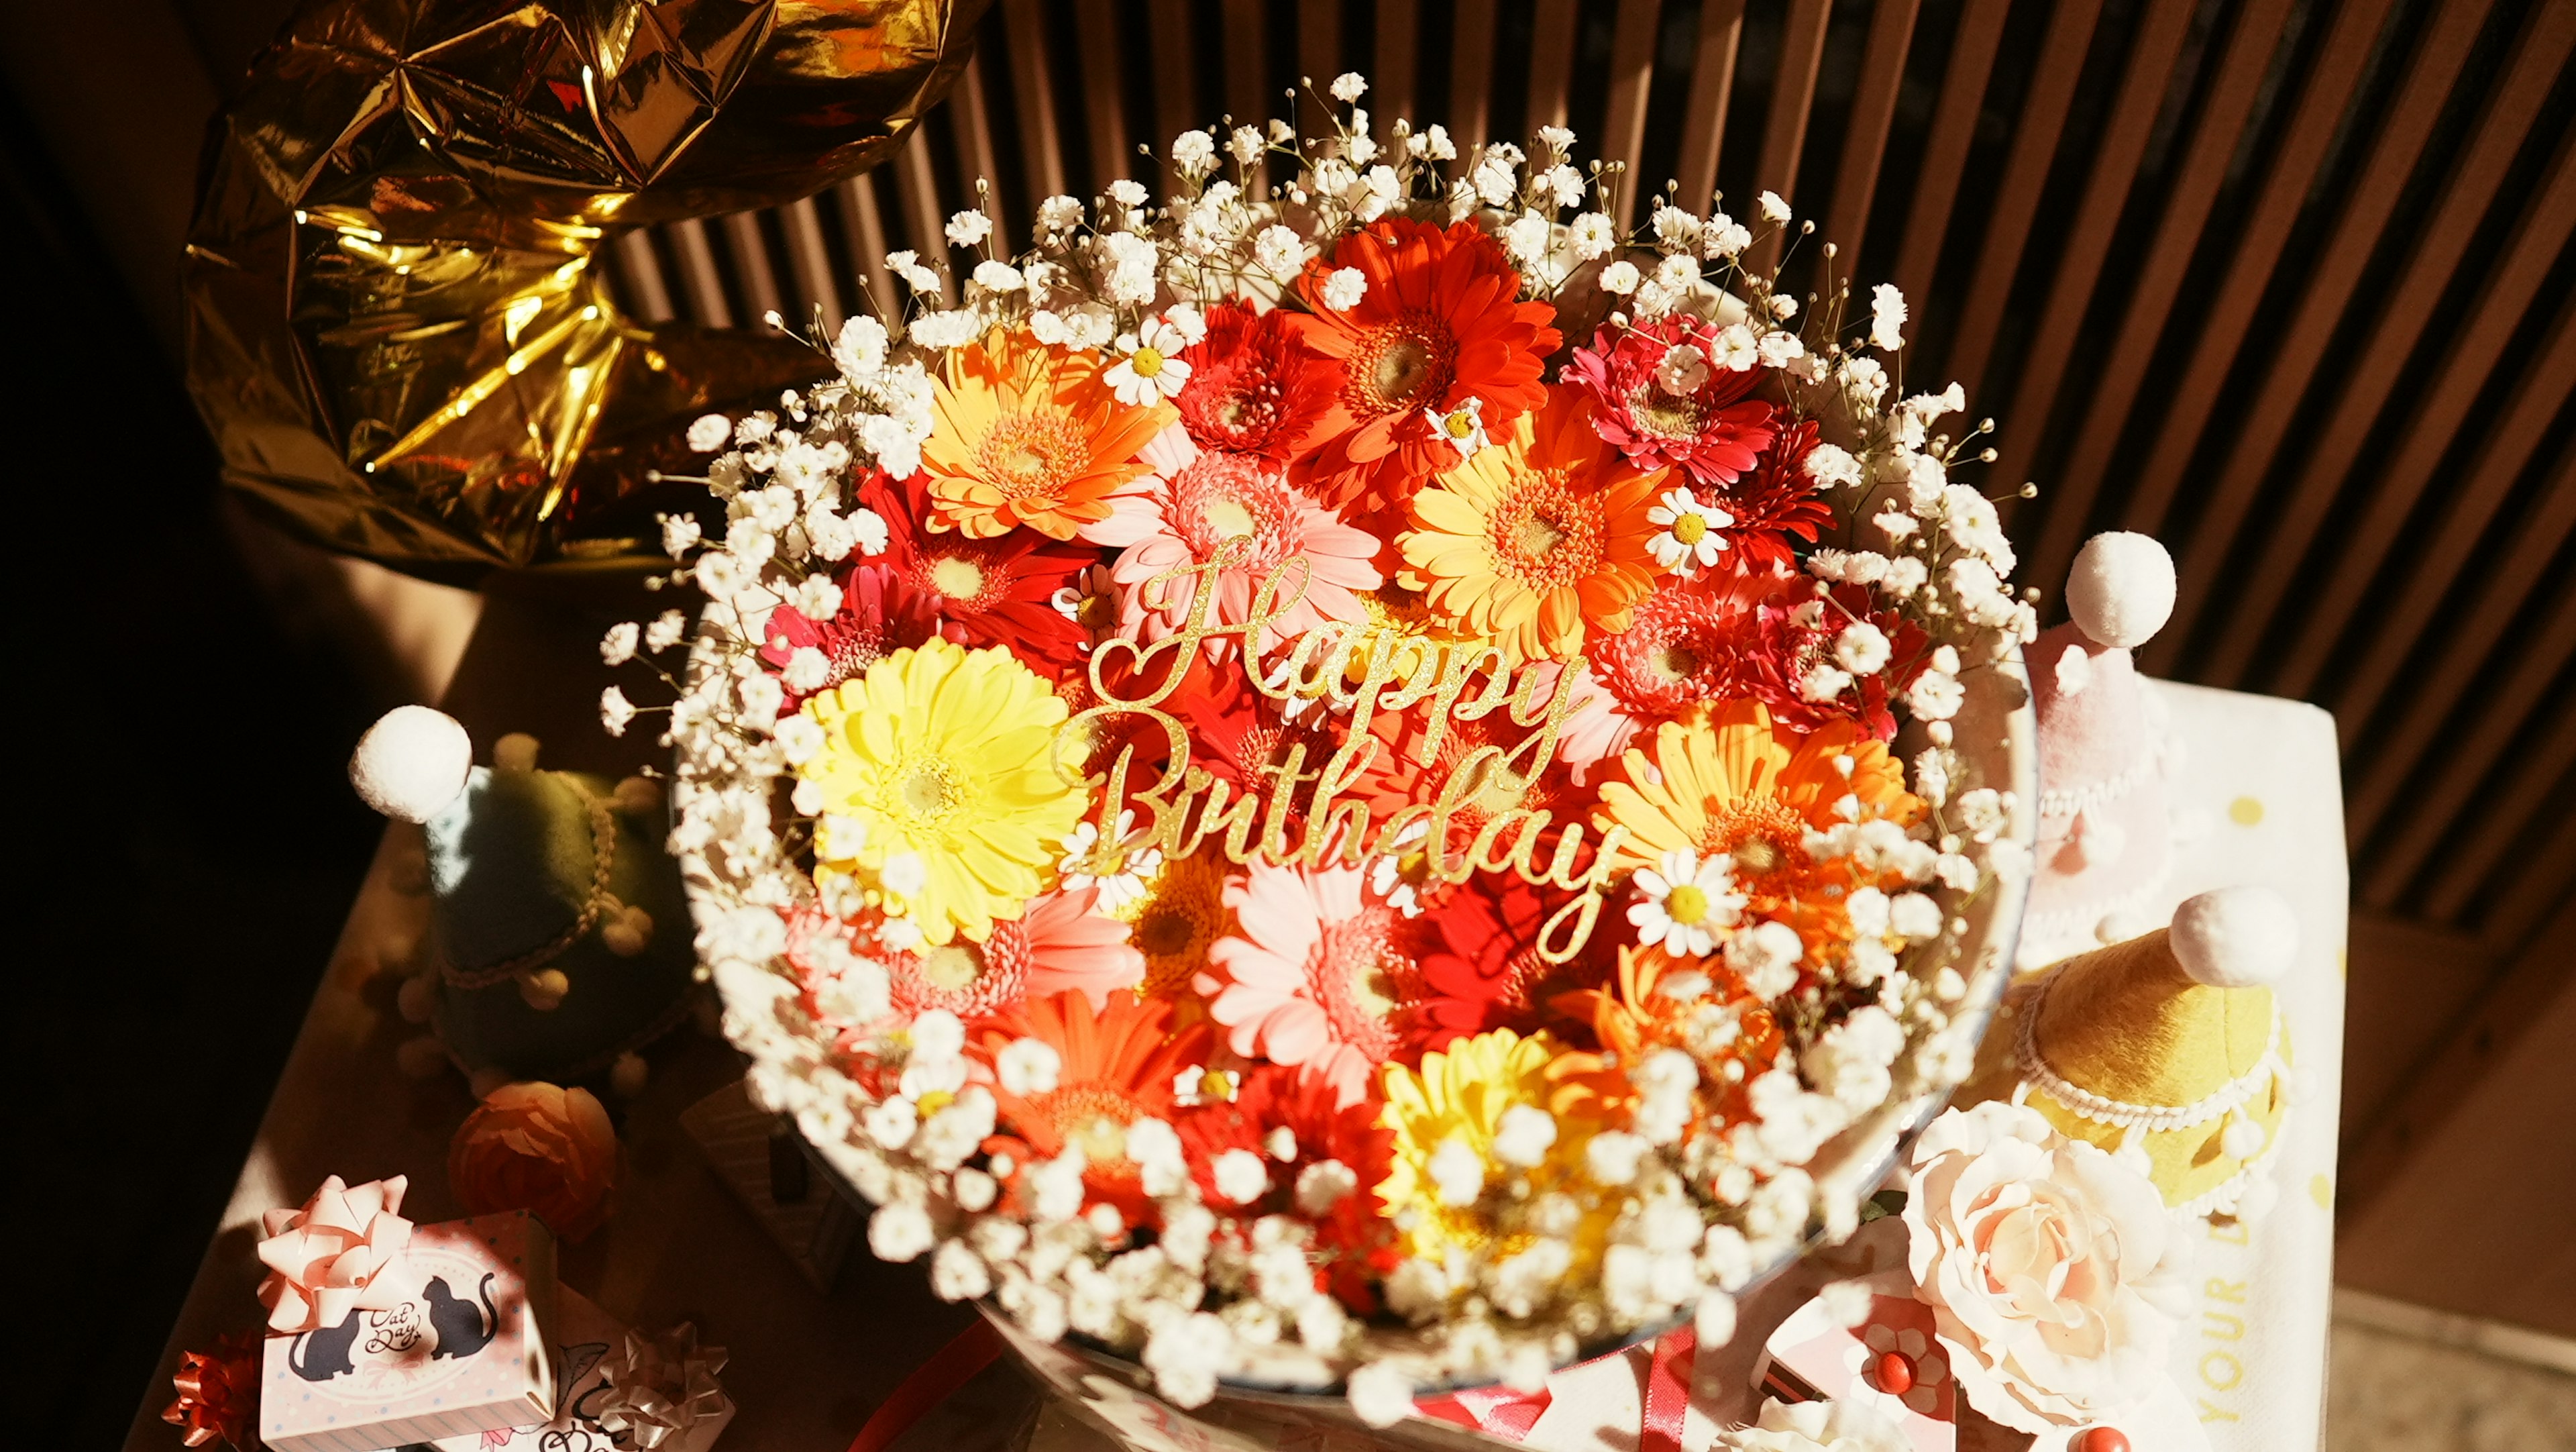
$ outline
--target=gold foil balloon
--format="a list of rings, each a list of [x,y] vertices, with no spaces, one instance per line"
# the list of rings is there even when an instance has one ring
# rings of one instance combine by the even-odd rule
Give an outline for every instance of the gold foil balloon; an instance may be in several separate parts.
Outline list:
[[[189,385],[224,454],[226,478],[266,512],[322,545],[430,574],[654,552],[654,511],[690,508],[703,492],[646,475],[686,458],[677,440],[689,419],[711,405],[755,400],[823,371],[818,355],[795,341],[621,318],[597,267],[604,242],[632,226],[777,204],[811,194],[884,158],[964,65],[985,0],[539,0],[517,5],[449,0],[322,0],[304,7],[257,63],[248,89],[216,124],[184,267]]]

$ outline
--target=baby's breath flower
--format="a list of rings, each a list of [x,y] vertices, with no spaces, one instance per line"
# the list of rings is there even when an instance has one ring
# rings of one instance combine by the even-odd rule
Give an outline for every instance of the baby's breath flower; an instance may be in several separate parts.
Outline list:
[[[726,415],[711,412],[700,417],[691,424],[686,434],[687,447],[694,452],[711,453],[723,448],[732,435],[733,423]]]
[[[610,667],[623,665],[635,656],[641,632],[641,626],[635,622],[622,622],[611,627],[602,640],[599,648],[603,662]]]
[[[1215,144],[1210,133],[1202,129],[1181,133],[1172,144],[1170,156],[1175,167],[1182,175],[1193,178],[1204,176],[1214,167]]]

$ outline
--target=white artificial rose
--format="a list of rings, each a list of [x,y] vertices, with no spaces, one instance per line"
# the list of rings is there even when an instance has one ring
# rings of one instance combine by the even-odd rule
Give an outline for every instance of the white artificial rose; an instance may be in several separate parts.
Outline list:
[[[1919,1298],[1931,1305],[1962,1387],[1977,1410],[2004,1426],[2033,1433],[2100,1420],[2153,1393],[2177,1322],[2189,1308],[2189,1237],[2171,1217],[2153,1183],[2094,1145],[2062,1136],[2035,1110],[1997,1100],[1946,1113],[1925,1130],[1912,1152],[1913,1184],[1906,1209],[1910,1266]]]

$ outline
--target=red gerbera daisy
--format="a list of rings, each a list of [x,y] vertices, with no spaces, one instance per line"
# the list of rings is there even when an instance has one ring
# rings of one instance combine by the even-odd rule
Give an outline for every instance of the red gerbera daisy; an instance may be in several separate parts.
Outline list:
[[[1380,511],[1401,505],[1430,477],[1458,464],[1460,456],[1431,420],[1475,402],[1486,430],[1498,433],[1522,413],[1545,405],[1544,361],[1560,344],[1550,303],[1517,300],[1520,281],[1496,242],[1466,221],[1445,229],[1391,216],[1341,240],[1330,255],[1311,260],[1295,288],[1309,312],[1287,320],[1331,388],[1331,397],[1298,462],[1297,477],[1317,496],[1347,513]],[[1342,268],[1357,268],[1367,283],[1361,302],[1345,312],[1325,306],[1325,280]]]
[[[1206,338],[1178,355],[1191,369],[1187,383],[1173,401],[1189,437],[1203,449],[1258,455],[1286,462],[1331,402],[1332,385],[1326,373],[1306,367],[1309,358],[1289,324],[1291,314],[1277,309],[1262,314],[1236,302],[1220,302],[1205,309]]]
[[[1247,689],[1193,696],[1182,703],[1194,744],[1193,761],[1240,790],[1269,790],[1278,773],[1263,771],[1284,764],[1292,745],[1306,747],[1298,770],[1310,775],[1329,761],[1340,745],[1339,719],[1315,701],[1299,701],[1295,720],[1283,718],[1282,703]],[[1301,786],[1296,799],[1302,804],[1307,794]]]
[[[1421,760],[1428,733],[1426,711],[1379,711],[1367,728],[1381,743],[1353,789],[1370,800],[1372,819],[1381,822],[1404,807],[1434,804],[1471,754],[1485,747],[1499,747],[1522,770],[1531,764],[1519,749],[1540,727],[1517,724],[1504,709],[1471,720],[1449,719],[1429,762]],[[1449,817],[1446,849],[1452,863],[1468,851],[1487,824],[1506,809],[1547,810],[1558,824],[1578,815],[1590,798],[1577,790],[1565,765],[1565,742],[1563,737],[1538,775],[1515,791],[1498,775],[1489,775],[1483,789],[1456,803]],[[1428,900],[1446,889],[1420,879],[1426,865],[1407,859],[1398,870]],[[1496,851],[1507,851],[1514,845],[1516,828],[1497,837]],[[1553,675],[1559,670],[1551,662],[1534,662],[1523,669]]]
[[[932,533],[923,526],[931,508],[926,477],[920,474],[898,484],[879,473],[861,487],[859,501],[885,519],[890,539],[884,559],[908,588],[926,598],[938,614],[940,635],[969,648],[1002,644],[1038,672],[1050,676],[1077,666],[1090,643],[1086,630],[1055,605],[1055,596],[1100,558],[1098,550],[1078,543],[1059,543],[1027,530],[1015,530],[992,539],[972,539],[959,532]]]
[[[1811,544],[1833,516],[1819,481],[1805,473],[1805,462],[1818,440],[1818,424],[1804,419],[1780,430],[1752,471],[1712,494],[1703,490],[1701,498],[1726,510],[1734,522],[1723,531],[1746,565],[1763,568],[1794,566],[1795,557],[1790,535]]]
[[[1759,700],[1769,708],[1775,721],[1805,734],[1849,720],[1880,741],[1893,740],[1897,725],[1889,704],[1894,694],[1905,689],[1928,663],[1930,639],[1864,586],[1836,585],[1826,599],[1815,598],[1809,581],[1790,575],[1774,582],[1772,590],[1752,611],[1739,644],[1732,695]],[[1872,625],[1888,643],[1885,663],[1876,671],[1858,674],[1828,695],[1814,678],[1820,667],[1834,666],[1838,638],[1856,621]]]
[[[1234,1100],[1210,1100],[1184,1112],[1175,1124],[1201,1191],[1213,1205],[1231,1205],[1215,1181],[1217,1157],[1236,1149],[1260,1156],[1270,1169],[1269,1190],[1236,1212],[1247,1218],[1270,1214],[1292,1214],[1314,1226],[1324,1286],[1359,1314],[1373,1314],[1378,1307],[1369,1283],[1393,1269],[1392,1224],[1382,1215],[1372,1191],[1388,1174],[1394,1134],[1377,1122],[1382,1106],[1374,1097],[1344,1106],[1325,1077],[1274,1065],[1257,1065],[1245,1073]]]
[[[827,680],[812,693],[786,688],[786,710],[793,712],[805,699],[864,673],[870,665],[897,649],[917,647],[939,630],[934,600],[911,587],[893,567],[873,562],[856,565],[841,577],[842,606],[830,620],[816,622],[792,607],[780,606],[770,615],[761,659],[783,671],[800,648],[815,648],[831,666]]]
[[[1515,875],[1485,873],[1472,878],[1415,921],[1414,929],[1424,943],[1417,956],[1426,993],[1418,1011],[1437,1029],[1426,1039],[1427,1048],[1440,1049],[1459,1036],[1507,1027],[1526,1034],[1539,1026],[1551,995],[1573,990],[1589,980],[1582,960],[1562,965],[1546,963],[1537,952],[1545,920],[1562,904]]]
[[[1087,1204],[1111,1204],[1132,1224],[1144,1222],[1151,1212],[1138,1167],[1126,1154],[1126,1129],[1141,1118],[1168,1116],[1174,1101],[1174,1078],[1185,1067],[1206,1062],[1210,1037],[1204,1025],[1175,1030],[1171,1004],[1116,991],[1100,1011],[1078,990],[1027,1002],[975,1025],[975,1051],[989,1063],[1016,1038],[1033,1037],[1055,1049],[1061,1061],[1055,1089],[1022,1097],[997,1084],[993,1088],[1001,1131],[986,1146],[991,1153],[1013,1156],[1013,1189],[1033,1158],[1055,1158],[1070,1144],[1083,1148]]]
[[[1674,467],[1697,489],[1725,486],[1752,469],[1777,432],[1772,404],[1749,396],[1767,380],[1768,371],[1757,366],[1739,370],[1718,365],[1714,326],[1698,318],[1676,315],[1618,330],[1604,328],[1589,347],[1574,350],[1564,380],[1580,384],[1594,399],[1593,427],[1641,470]]]

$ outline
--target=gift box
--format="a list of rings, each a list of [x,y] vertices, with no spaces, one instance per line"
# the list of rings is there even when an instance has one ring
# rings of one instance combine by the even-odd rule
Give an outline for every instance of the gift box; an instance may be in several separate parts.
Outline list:
[[[622,1437],[600,1423],[610,1389],[607,1373],[618,1361],[630,1329],[578,1292],[564,1286],[557,1292],[556,1317],[549,1327],[554,1381],[554,1417],[549,1421],[506,1430],[459,1434],[404,1448],[398,1452],[618,1452],[638,1444],[632,1435]],[[716,1409],[656,1444],[653,1452],[707,1452],[735,1414],[728,1399]]]
[[[401,1278],[401,1296],[384,1309],[355,1309],[334,1326],[268,1337],[264,1348],[260,1436],[274,1452],[360,1452],[544,1422],[554,1414],[553,1352],[546,1334],[556,1295],[554,1241],[543,1225],[523,1211],[414,1228],[401,1262],[385,1272]]]

